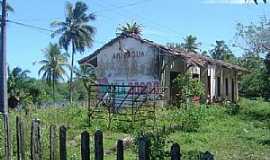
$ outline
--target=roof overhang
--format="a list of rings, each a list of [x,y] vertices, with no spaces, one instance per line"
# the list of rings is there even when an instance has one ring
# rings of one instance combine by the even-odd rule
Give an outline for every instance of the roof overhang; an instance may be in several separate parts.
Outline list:
[[[207,65],[219,65],[226,68],[235,70],[239,72],[245,73],[249,73],[249,71],[248,70],[237,65],[236,65],[219,60],[216,60],[206,56],[204,56],[198,53],[185,51],[186,50],[172,49],[156,43],[155,42],[144,39],[137,35],[131,34],[120,34],[120,35],[108,42],[100,48],[95,51],[95,52],[84,58],[78,61],[80,65],[81,64],[86,63],[90,61],[96,57],[100,52],[102,50],[109,46],[110,46],[117,41],[121,39],[128,38],[132,38],[137,40],[141,42],[141,43],[145,43],[155,48],[159,49],[161,54],[167,56],[179,57],[183,58],[186,62],[187,64],[196,65],[200,67],[207,67]]]

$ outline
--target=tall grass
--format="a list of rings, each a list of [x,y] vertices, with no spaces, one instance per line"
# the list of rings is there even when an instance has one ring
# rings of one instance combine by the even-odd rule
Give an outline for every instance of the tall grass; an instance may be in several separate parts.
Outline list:
[[[198,156],[202,152],[209,151],[214,154],[216,159],[226,160],[233,159],[259,159],[265,160],[270,158],[270,104],[261,100],[253,100],[241,99],[239,103],[240,107],[239,112],[233,115],[229,114],[227,105],[209,105],[193,106],[188,109],[180,109],[175,107],[161,108],[156,109],[156,125],[150,115],[148,119],[137,123],[132,126],[127,122],[113,120],[111,129],[107,128],[107,119],[96,119],[91,121],[91,126],[88,124],[87,109],[79,106],[73,106],[62,108],[32,109],[31,113],[26,116],[24,112],[14,111],[10,111],[10,125],[12,133],[13,154],[15,159],[16,152],[15,121],[16,116],[22,117],[25,125],[26,145],[26,154],[29,159],[30,151],[30,138],[31,120],[37,118],[41,120],[42,147],[43,159],[49,159],[49,129],[50,125],[54,124],[58,126],[65,125],[67,128],[67,137],[68,155],[69,159],[80,159],[80,133],[86,129],[91,135],[91,152],[93,152],[93,134],[96,129],[100,129],[104,131],[105,159],[116,159],[113,150],[115,146],[117,139],[130,136],[135,138],[139,131],[149,132],[154,132],[161,129],[165,126],[170,131],[166,131],[166,138],[168,142],[175,142],[180,143],[184,158],[191,159]],[[127,159],[136,159],[136,153],[133,146],[125,151],[125,155]],[[0,146],[0,160],[3,156],[3,145]],[[0,142],[3,144],[3,132],[0,132]],[[169,152],[169,143],[163,148]],[[103,113],[98,115],[107,118],[107,114]],[[126,117],[128,120],[132,117]],[[121,117],[114,117],[116,119]]]

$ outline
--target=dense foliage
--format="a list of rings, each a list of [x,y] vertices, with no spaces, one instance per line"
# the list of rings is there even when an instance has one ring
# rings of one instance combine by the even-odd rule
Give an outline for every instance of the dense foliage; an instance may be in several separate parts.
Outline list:
[[[136,22],[130,22],[132,23],[127,23],[118,28],[117,29],[119,33],[116,34],[129,34],[138,35],[138,36],[142,35],[143,29],[142,25],[141,25]]]
[[[269,47],[270,41],[269,35],[270,33],[269,29],[270,25],[268,18],[262,18],[260,22],[256,24],[257,23],[252,23],[248,25],[238,24],[237,28],[237,32],[235,38],[235,46],[238,47],[244,51],[244,55],[238,59],[238,64],[248,69],[250,73],[242,77],[240,85],[240,91],[243,95],[251,97],[252,96],[262,96],[266,98],[270,98],[270,82],[269,77],[270,79],[269,69],[270,65],[269,64],[270,51]]]
[[[225,42],[226,41],[220,40],[222,41],[216,41],[216,43],[214,47],[214,48],[209,51],[210,54],[213,59],[222,60],[226,62],[232,63],[235,64],[237,63],[237,59],[236,58],[229,47]]]
[[[188,52],[192,52],[197,53],[199,50],[199,48],[201,45],[200,41],[199,43],[197,37],[192,35],[189,35],[184,38],[183,42],[179,43],[175,43],[171,42],[167,43],[167,47],[173,49],[179,49],[186,50]]]
[[[66,76],[66,69],[69,69],[69,66],[67,62],[67,56],[64,54],[62,54],[60,49],[57,44],[54,44],[50,43],[48,47],[44,51],[44,59],[40,61],[39,62],[39,63],[41,66],[38,73],[40,76],[42,73],[42,80],[43,80],[50,86],[52,86],[52,89],[53,99],[55,99],[55,87],[57,83],[61,80],[64,81],[64,76]]]
[[[68,83],[61,81],[55,86],[55,92],[53,97],[52,86],[47,83],[46,84],[46,80],[40,80],[30,77],[29,74],[30,72],[17,67],[14,68],[9,68],[8,77],[8,95],[9,99],[13,97],[18,100],[18,104],[16,106],[8,105],[13,108],[20,106],[26,109],[33,105],[41,107],[42,106],[47,106],[52,104],[55,96],[55,102],[59,105],[63,104],[64,106],[67,102],[68,98]],[[81,79],[75,79],[74,84],[74,88],[78,91],[74,95],[74,101],[78,101],[82,102],[87,100],[87,92]]]
[[[197,96],[201,96],[205,93],[204,90],[203,84],[200,80],[196,79],[193,79],[190,73],[188,71],[187,73],[179,74],[173,82],[173,84],[177,91],[176,98],[176,102],[179,103],[186,102],[190,101],[192,97]]]

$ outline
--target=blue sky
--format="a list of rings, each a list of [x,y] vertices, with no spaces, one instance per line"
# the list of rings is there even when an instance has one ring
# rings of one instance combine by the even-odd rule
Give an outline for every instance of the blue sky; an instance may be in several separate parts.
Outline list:
[[[144,28],[143,37],[157,42],[163,44],[170,42],[181,42],[185,36],[189,34],[195,35],[202,44],[201,48],[208,51],[217,40],[225,40],[228,44],[232,43],[233,37],[236,31],[236,25],[238,22],[246,24],[259,21],[259,18],[269,14],[270,5],[265,5],[261,4],[257,6],[249,3],[245,3],[245,0],[151,0],[85,0],[89,7],[90,11],[95,12],[97,17],[96,21],[90,24],[96,27],[95,41],[92,48],[86,51],[84,55],[76,54],[76,60],[90,54],[96,49],[100,47],[106,42],[115,37],[116,28],[121,24],[128,22],[135,21],[143,25]],[[42,50],[51,42],[56,42],[58,39],[51,39],[50,32],[42,31],[13,24],[8,24],[8,49],[7,54],[8,64],[12,67],[18,66],[31,71],[31,76],[38,77],[38,65],[33,65],[34,62],[43,59],[43,54]],[[54,20],[60,20],[64,18],[64,7],[67,0],[8,0],[15,10],[15,12],[9,14],[9,19],[46,28],[50,29],[50,23]],[[240,50],[232,48],[234,52],[238,57],[242,54]],[[75,0],[70,1],[75,3]]]

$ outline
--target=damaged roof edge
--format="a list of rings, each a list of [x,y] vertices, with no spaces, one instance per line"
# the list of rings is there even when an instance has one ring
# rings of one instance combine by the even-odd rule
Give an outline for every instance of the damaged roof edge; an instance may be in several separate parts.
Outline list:
[[[83,58],[78,61],[79,64],[85,63],[87,61],[91,59],[100,53],[101,50],[106,48],[106,47],[110,46],[115,42],[124,37],[122,36],[124,35],[119,35],[121,36],[118,36],[115,38],[106,43],[102,47],[98,49],[88,56]]]
[[[112,45],[112,44],[120,39],[125,38],[132,38],[137,40],[143,43],[147,43],[149,45],[168,53],[169,55],[174,56],[179,56],[190,62],[192,63],[190,64],[195,64],[201,67],[206,66],[206,64],[208,64],[219,65],[229,69],[234,69],[239,71],[248,73],[249,71],[246,69],[237,65],[225,62],[221,60],[216,60],[206,56],[204,56],[194,52],[187,52],[183,50],[175,49],[171,49],[163,45],[161,45],[149,40],[141,38],[140,36],[132,34],[120,34],[120,35],[113,39],[108,42],[100,48],[98,49],[93,53],[88,56],[81,59],[77,62],[80,64],[84,63],[88,61],[99,54],[101,50],[105,49],[107,47]]]

